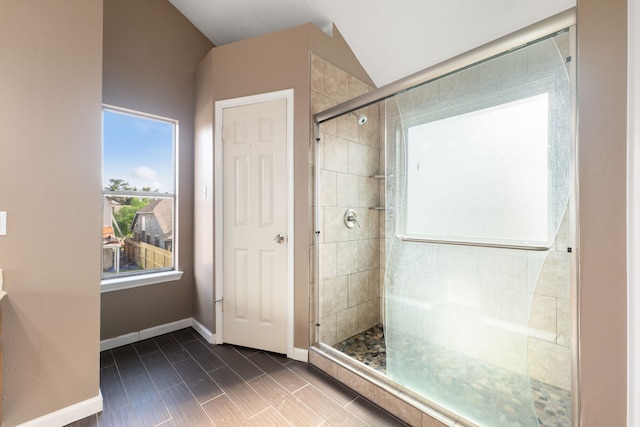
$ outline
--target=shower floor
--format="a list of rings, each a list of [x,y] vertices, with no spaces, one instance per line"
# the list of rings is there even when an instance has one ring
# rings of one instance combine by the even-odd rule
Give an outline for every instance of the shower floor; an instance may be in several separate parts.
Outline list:
[[[517,427],[534,425],[560,427],[570,426],[571,402],[570,392],[548,384],[521,376],[499,368],[474,361],[469,364],[469,358],[441,347],[417,348],[417,344],[413,343],[415,359],[401,362],[411,369],[411,376],[415,378],[421,375],[428,376],[432,387],[440,392],[444,391],[448,398],[467,409],[473,407],[476,416],[480,419],[486,419],[487,414],[501,425]],[[386,373],[387,354],[383,327],[379,324],[365,331],[355,335],[335,345],[334,348],[382,373]],[[529,395],[533,395],[536,417],[522,420],[522,415],[530,412]],[[498,417],[485,411],[495,411],[495,408],[502,408]],[[465,370],[471,375],[464,375]],[[475,379],[471,383],[468,378]]]

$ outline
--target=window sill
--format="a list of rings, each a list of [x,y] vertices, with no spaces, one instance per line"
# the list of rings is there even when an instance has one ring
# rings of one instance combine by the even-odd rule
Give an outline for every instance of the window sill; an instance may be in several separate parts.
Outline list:
[[[101,285],[101,293],[109,292],[127,289],[173,281],[180,280],[183,274],[183,271],[170,271],[166,272],[162,272],[139,275],[102,280]]]

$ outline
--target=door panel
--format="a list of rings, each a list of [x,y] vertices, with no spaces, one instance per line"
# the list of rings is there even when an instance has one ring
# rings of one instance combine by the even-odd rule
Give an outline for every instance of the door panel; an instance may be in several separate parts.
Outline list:
[[[287,147],[286,98],[224,109],[222,138],[223,160],[223,316],[224,342],[286,354],[287,346],[286,302],[287,298],[287,238],[278,243],[277,235],[287,236]]]

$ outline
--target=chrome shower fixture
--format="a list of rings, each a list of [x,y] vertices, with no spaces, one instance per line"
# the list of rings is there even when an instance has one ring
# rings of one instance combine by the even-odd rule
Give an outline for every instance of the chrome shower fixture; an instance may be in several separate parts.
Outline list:
[[[354,112],[350,113],[357,117],[357,121],[358,125],[363,125],[367,122],[368,118],[367,115],[363,114],[359,114],[359,115]]]

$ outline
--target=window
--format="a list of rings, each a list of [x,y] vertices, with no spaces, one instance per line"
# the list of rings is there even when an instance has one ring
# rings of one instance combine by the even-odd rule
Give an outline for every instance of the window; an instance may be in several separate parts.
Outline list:
[[[410,127],[408,131],[407,202],[406,237],[440,240],[486,243],[498,243],[528,246],[547,246],[549,239],[548,221],[549,179],[548,139],[549,99],[547,92],[537,95]]]
[[[102,272],[103,286],[114,287],[118,289],[176,279],[176,244],[175,222],[176,216],[176,177],[177,121],[112,107],[104,107],[103,112],[103,175]]]

